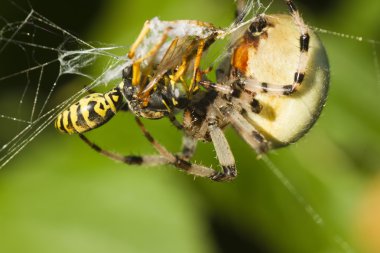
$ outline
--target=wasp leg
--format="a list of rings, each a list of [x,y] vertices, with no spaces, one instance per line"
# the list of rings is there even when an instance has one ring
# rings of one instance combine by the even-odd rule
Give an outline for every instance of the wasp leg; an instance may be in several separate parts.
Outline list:
[[[206,40],[205,39],[201,39],[203,40],[200,40],[198,46],[196,55],[194,61],[194,67],[193,74],[191,82],[189,86],[189,92],[192,93],[192,91],[196,88],[194,87],[193,87],[198,78],[197,77],[198,75],[201,58],[206,44]]]
[[[151,143],[158,153],[167,160],[167,163],[172,165],[178,168],[191,175],[202,177],[207,177],[212,179],[218,172],[211,168],[194,163],[184,159],[180,156],[173,154],[155,140],[147,130],[139,118],[135,117],[136,121],[147,140]]]
[[[163,33],[159,42],[154,45],[147,53],[133,62],[132,71],[132,84],[137,86],[140,82],[141,77],[141,73],[140,66],[141,68],[141,63],[145,60],[152,57],[152,58],[157,54],[159,50],[165,42],[168,36],[168,27]],[[149,27],[148,26],[148,31],[146,31],[141,40],[145,37],[147,32],[149,31]],[[139,42],[136,47],[141,43],[142,42]],[[145,27],[146,26],[144,26],[143,31]],[[134,55],[134,54],[135,53],[131,54]]]
[[[86,137],[83,134],[79,134],[79,137],[88,145],[94,150],[99,153],[113,160],[132,165],[154,166],[155,166],[168,164],[167,159],[159,155],[146,156],[126,155],[121,155],[104,149],[99,146],[91,141]]]
[[[212,180],[217,181],[229,181],[234,179],[237,175],[235,160],[227,140],[222,131],[217,125],[216,119],[212,118],[208,121],[208,127],[211,138],[220,164],[222,168],[222,171],[217,173],[211,177]]]
[[[135,55],[135,53],[137,48],[141,43],[144,39],[150,30],[150,20],[147,20],[144,24],[144,25],[140,33],[135,41],[132,45],[129,51],[128,56],[131,60]]]

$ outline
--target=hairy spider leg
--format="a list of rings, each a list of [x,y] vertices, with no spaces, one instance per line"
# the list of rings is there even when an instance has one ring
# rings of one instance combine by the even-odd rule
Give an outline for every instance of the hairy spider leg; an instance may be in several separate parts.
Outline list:
[[[151,134],[147,130],[141,120],[136,116],[136,121],[138,125],[143,133],[145,137],[153,146],[159,154],[167,160],[167,163],[172,165],[182,170],[188,174],[201,177],[207,177],[212,179],[220,173],[211,168],[191,162],[182,158],[182,157],[174,154],[169,151],[155,140]],[[183,148],[183,150],[187,150],[190,148]]]

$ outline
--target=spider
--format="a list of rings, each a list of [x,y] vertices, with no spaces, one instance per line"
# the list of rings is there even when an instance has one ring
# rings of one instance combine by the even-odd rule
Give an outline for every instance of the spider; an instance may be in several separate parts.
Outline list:
[[[232,32],[230,45],[220,65],[216,70],[216,83],[207,79],[206,74],[209,70],[202,71],[199,67],[203,52],[216,40],[226,35],[226,30],[221,30],[210,24],[197,21],[173,21],[161,26],[162,35],[148,52],[138,52],[138,48],[143,42],[153,26],[147,21],[128,55],[133,64],[123,70],[123,82],[106,94],[90,94],[59,115],[56,121],[56,128],[67,133],[78,133],[82,140],[98,152],[110,158],[127,164],[152,165],[170,164],[192,175],[209,178],[215,181],[226,181],[234,179],[237,174],[235,160],[223,131],[226,126],[231,125],[236,131],[256,152],[260,156],[271,149],[285,146],[296,141],[306,133],[316,121],[326,100],[329,81],[329,67],[326,53],[320,40],[306,25],[292,0],[284,0],[289,10],[290,15],[259,15],[241,24]],[[135,114],[137,123],[147,139],[160,155],[142,156],[123,156],[103,149],[85,137],[82,133],[97,127],[108,121],[119,110],[129,110]],[[142,118],[156,119],[167,117],[183,134],[183,145],[181,153],[173,154],[155,140],[139,119]],[[190,161],[198,141],[212,142],[221,167],[220,171]],[[171,32],[184,26],[193,31],[180,36],[176,32],[173,40],[166,41]],[[183,111],[183,122],[177,121],[174,114]],[[244,16],[243,8],[238,8],[238,17]],[[236,5],[241,6],[241,1]]]

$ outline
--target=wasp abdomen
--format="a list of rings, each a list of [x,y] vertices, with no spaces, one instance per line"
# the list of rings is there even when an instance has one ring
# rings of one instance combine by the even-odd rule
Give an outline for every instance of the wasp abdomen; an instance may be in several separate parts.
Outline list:
[[[81,99],[76,103],[72,105],[66,110],[59,114],[55,122],[55,126],[60,132],[72,134],[75,133],[82,133],[98,127],[109,121],[115,114],[120,107],[124,104],[121,93],[118,88],[116,88],[104,94],[100,93],[93,93]]]

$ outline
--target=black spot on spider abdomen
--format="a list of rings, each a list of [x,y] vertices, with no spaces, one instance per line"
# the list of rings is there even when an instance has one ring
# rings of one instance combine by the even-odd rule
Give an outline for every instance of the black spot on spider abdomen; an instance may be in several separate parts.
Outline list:
[[[251,103],[250,101],[251,111],[257,114],[261,112],[262,108],[262,106],[257,99],[252,99]]]

